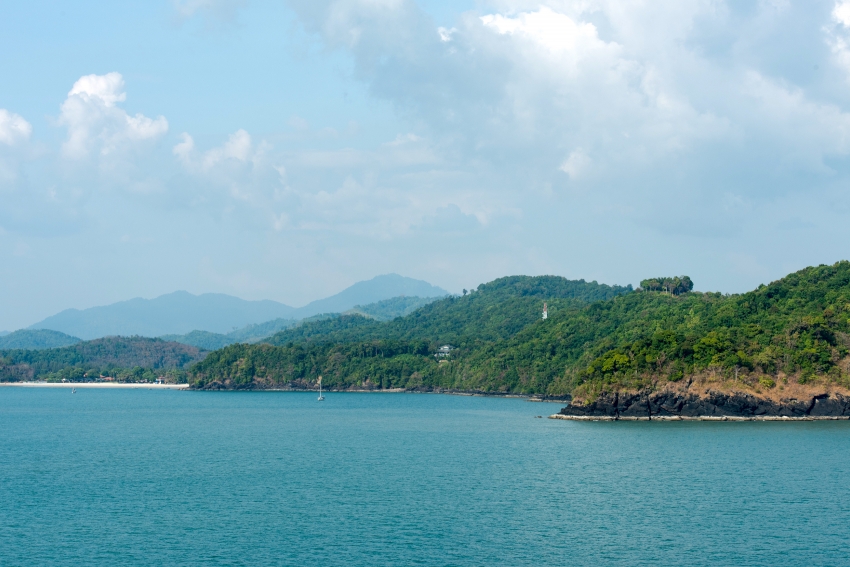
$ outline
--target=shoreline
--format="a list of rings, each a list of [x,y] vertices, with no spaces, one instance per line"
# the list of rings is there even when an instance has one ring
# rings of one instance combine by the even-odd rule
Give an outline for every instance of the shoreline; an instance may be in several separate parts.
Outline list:
[[[233,389],[215,389],[193,388],[188,384],[155,384],[133,383],[99,382],[58,383],[50,382],[0,382],[0,387],[57,388],[75,388],[152,389],[182,390],[197,392],[280,392],[303,393],[316,393],[316,389],[292,388]],[[569,400],[561,399],[543,398],[535,395],[504,393],[491,393],[476,391],[432,390],[434,391],[399,388],[390,389],[364,389],[324,390],[325,393],[380,394],[396,394],[400,393],[415,394],[433,394],[476,397],[484,397],[524,399],[530,402],[566,404]]]
[[[0,387],[52,388],[82,388],[95,389],[99,388],[114,389],[151,389],[174,390],[185,390],[189,389],[189,384],[155,384],[133,383],[97,382],[85,382],[75,383],[71,382],[63,383],[39,382],[0,382]]]
[[[567,404],[570,399],[560,398],[548,398],[533,394],[523,394],[490,392],[434,389],[436,390],[397,388],[382,389],[356,388],[350,389],[323,389],[323,393],[384,394],[404,393],[411,394],[433,394],[463,396],[525,399],[529,402]],[[286,387],[282,388],[190,388],[191,391],[206,392],[233,392],[237,391],[246,392],[308,392],[317,393],[318,389]]]
[[[787,416],[672,416],[655,416],[651,417],[643,416],[578,416],[558,414],[549,415],[549,419],[576,421],[603,421],[607,422],[622,421],[703,421],[722,422],[731,421],[735,422],[752,421],[832,421],[850,420],[849,416],[801,416],[797,417]]]

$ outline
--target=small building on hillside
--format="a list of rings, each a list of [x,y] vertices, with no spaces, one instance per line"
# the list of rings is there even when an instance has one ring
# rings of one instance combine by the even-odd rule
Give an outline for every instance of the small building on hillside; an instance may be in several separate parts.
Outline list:
[[[444,345],[439,348],[435,354],[435,357],[440,358],[444,358],[450,356],[451,352],[455,347],[448,345]]]

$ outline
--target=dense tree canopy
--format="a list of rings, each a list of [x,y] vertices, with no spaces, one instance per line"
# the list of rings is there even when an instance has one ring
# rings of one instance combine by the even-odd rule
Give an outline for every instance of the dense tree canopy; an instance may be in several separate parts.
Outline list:
[[[645,291],[661,291],[673,295],[680,295],[689,292],[693,290],[693,283],[689,276],[683,276],[679,277],[672,277],[654,278],[642,280],[640,284],[641,289]]]
[[[320,374],[329,388],[434,388],[562,395],[601,388],[636,387],[658,380],[673,381],[706,374],[730,376],[737,372],[746,379],[848,382],[850,342],[850,261],[809,268],[740,296],[693,292],[690,277],[645,279],[647,291],[658,282],[660,292],[629,293],[630,289],[554,278],[506,277],[482,286],[463,297],[448,297],[423,306],[407,316],[384,322],[353,314],[309,321],[276,334],[265,344],[235,344],[214,352],[187,369],[187,379],[198,386],[238,388],[312,387]],[[96,341],[49,351],[3,351],[0,369],[2,379],[19,379],[25,369],[33,375],[112,367],[180,368],[203,356],[198,351],[184,352],[145,339],[128,340],[126,353],[114,343],[102,357]],[[435,356],[442,345],[457,347],[447,356]],[[540,317],[544,301],[549,305],[549,319]]]
[[[683,292],[693,286],[689,278],[681,278],[665,293],[627,293],[592,302],[548,296],[546,288],[523,295],[523,290],[535,290],[537,282],[525,280],[508,292],[499,289],[500,279],[467,296],[435,302],[402,319],[384,323],[355,318],[318,322],[295,335],[286,330],[274,339],[279,349],[266,346],[232,346],[225,361],[215,353],[190,371],[199,384],[225,383],[240,372],[243,385],[251,385],[246,368],[261,368],[262,385],[309,382],[322,373],[328,386],[349,387],[367,382],[385,387],[433,387],[561,395],[599,384],[626,385],[652,379],[678,380],[701,372],[730,373],[736,370],[756,376],[790,375],[803,382],[818,377],[830,380],[846,380],[845,362],[850,342],[850,262],[806,269],[747,294],[729,296],[713,293]],[[447,359],[432,356],[444,342],[458,346]],[[548,320],[542,320],[539,311],[544,297],[551,307]]]
[[[17,381],[37,379],[68,379],[74,381],[98,378],[102,375],[135,381],[134,377],[162,375],[167,370],[180,370],[204,357],[198,348],[173,342],[140,337],[108,337],[79,343],[72,346],[45,350],[12,350],[0,351],[0,381]]]

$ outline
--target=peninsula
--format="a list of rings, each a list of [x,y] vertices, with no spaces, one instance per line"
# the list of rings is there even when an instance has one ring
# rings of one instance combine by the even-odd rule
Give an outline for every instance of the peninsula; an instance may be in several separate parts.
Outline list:
[[[421,391],[533,396],[537,399],[570,400],[557,416],[564,419],[757,419],[770,418],[802,419],[850,417],[850,262],[806,268],[743,295],[696,291],[688,276],[649,278],[636,289],[552,276],[515,276],[500,278],[459,295],[436,300],[387,321],[356,312],[326,316],[294,325],[256,343],[237,343],[209,352],[151,339],[110,339],[103,343],[87,342],[45,351],[0,351],[0,380],[85,380],[94,375],[152,381],[149,376],[189,384],[192,389],[306,390],[316,388],[319,375],[328,391]]]

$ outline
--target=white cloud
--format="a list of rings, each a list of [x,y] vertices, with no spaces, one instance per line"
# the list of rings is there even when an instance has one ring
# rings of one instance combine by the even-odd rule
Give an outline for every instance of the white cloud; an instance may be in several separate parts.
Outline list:
[[[839,67],[843,69],[847,81],[850,82],[850,1],[836,2],[831,15],[833,20],[830,25],[824,26],[824,32],[826,36],[826,42],[830,47],[835,61]]]
[[[280,174],[268,157],[271,147],[265,140],[256,145],[247,131],[240,129],[230,135],[222,145],[203,152],[198,151],[193,138],[187,133],[181,134],[181,141],[172,148],[172,153],[182,165],[186,173],[200,184],[196,196],[215,207],[226,209],[233,207],[233,198],[249,207],[263,209],[280,184]]]
[[[194,139],[187,133],[180,134],[182,141],[173,147],[172,153],[179,158],[182,163],[192,170],[199,172],[208,172],[221,165],[231,162],[237,164],[250,162],[256,164],[260,161],[268,144],[262,143],[256,149],[249,133],[243,129],[239,129],[228,137],[227,141],[219,147],[213,148],[200,155],[196,153]]]
[[[241,162],[257,159],[258,156],[253,152],[253,145],[251,137],[245,130],[241,129],[230,135],[230,136],[225,144],[219,148],[212,149],[205,154],[203,160],[203,166],[207,169],[211,168],[225,160],[235,160]]]
[[[104,75],[89,75],[81,77],[73,86],[61,108],[59,123],[68,129],[68,137],[62,148],[64,156],[74,159],[86,158],[95,150],[104,156],[130,148],[135,144],[156,139],[168,131],[168,121],[162,116],[153,119],[140,114],[132,116],[116,104],[126,100],[123,76],[115,71]]]
[[[376,98],[393,105],[406,131],[416,131],[417,140],[404,140],[409,163],[392,154],[397,145],[385,144],[372,150],[324,147],[287,153],[286,231],[315,226],[334,233],[407,236],[425,228],[435,205],[477,219],[475,226],[459,223],[470,235],[485,226],[513,236],[519,249],[548,238],[547,229],[577,243],[596,230],[612,235],[635,231],[653,238],[662,228],[692,246],[695,239],[732,239],[745,232],[742,214],[749,216],[748,225],[766,227],[777,215],[765,213],[770,204],[785,196],[850,185],[850,98],[845,87],[829,85],[836,73],[811,71],[816,62],[825,68],[823,39],[836,36],[850,46],[845,13],[830,1],[811,4],[764,0],[745,8],[726,0],[658,0],[650,3],[615,0],[491,0],[440,28],[410,0],[381,4],[367,0],[289,0],[305,27],[330,47],[347,50],[354,62],[352,75]],[[621,265],[657,261],[634,249]],[[373,195],[370,208],[359,204]]]
[[[31,125],[19,115],[10,112],[5,109],[0,109],[0,143],[12,146],[29,139],[32,131]]]
[[[172,150],[173,154],[179,158],[181,162],[187,165],[191,164],[192,154],[195,148],[194,140],[188,133],[184,132],[181,136],[182,141],[174,146]]]
[[[456,28],[451,28],[451,29],[443,27],[437,27],[437,31],[441,41],[444,42],[450,42],[452,39],[452,34],[456,32]]]
[[[434,166],[437,160],[433,151],[422,138],[412,133],[402,134],[370,151],[346,149],[327,151],[304,150],[277,152],[265,141],[255,142],[247,131],[240,129],[230,135],[222,145],[203,151],[198,149],[192,137],[186,132],[171,150],[196,187],[191,198],[255,229],[264,227],[274,231],[326,232],[384,238],[409,232],[448,203],[459,203],[466,212],[484,219],[495,212],[464,196],[452,195],[451,187],[440,191],[444,196],[439,198],[430,185],[411,191],[401,188],[394,177],[411,175],[410,169]],[[334,181],[317,183],[316,179],[327,179],[329,172]],[[398,172],[387,176],[376,172]]]
[[[846,28],[850,27],[850,1],[836,2],[832,14],[835,21]]]
[[[585,172],[586,172],[592,161],[583,150],[579,148],[572,152],[570,154],[560,167],[560,170],[568,174],[571,179],[575,180]]]
[[[560,14],[545,6],[534,12],[524,12],[512,17],[496,14],[482,16],[481,20],[485,27],[492,28],[501,34],[514,35],[526,38],[544,47],[553,53],[570,52],[580,54],[585,51],[605,48],[607,44],[599,39],[596,27],[591,23],[584,22],[578,23],[565,14]]]

